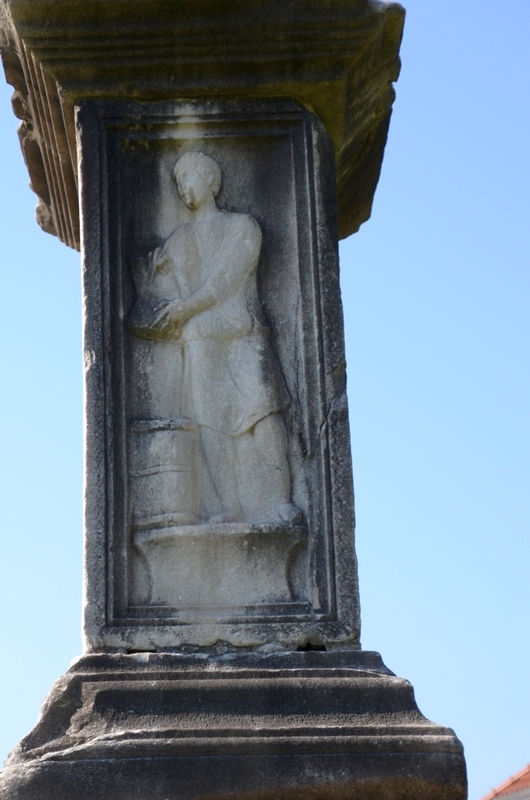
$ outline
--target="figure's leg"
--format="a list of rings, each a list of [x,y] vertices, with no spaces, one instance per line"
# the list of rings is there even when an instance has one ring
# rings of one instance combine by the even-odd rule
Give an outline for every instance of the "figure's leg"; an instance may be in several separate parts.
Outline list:
[[[283,417],[278,414],[272,414],[256,424],[253,433],[254,444],[264,473],[267,487],[267,493],[271,500],[275,516],[288,523],[296,523],[302,520],[302,512],[291,501],[291,479],[287,453],[288,440]]]
[[[210,517],[209,521],[216,523],[236,520],[241,517],[241,508],[239,502],[236,472],[235,449],[232,437],[201,425],[201,443],[205,460],[215,489],[221,504],[222,511],[214,516]]]

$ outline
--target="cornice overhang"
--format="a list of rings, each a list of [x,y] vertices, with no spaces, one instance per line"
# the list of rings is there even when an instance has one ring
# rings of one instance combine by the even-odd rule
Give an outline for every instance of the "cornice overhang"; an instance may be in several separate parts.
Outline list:
[[[88,98],[145,100],[288,97],[295,99],[319,115],[334,141],[337,173],[339,232],[341,239],[356,231],[369,216],[382,162],[394,94],[392,83],[397,79],[404,12],[400,4],[375,0],[187,0],[0,0],[0,49],[8,82],[14,86],[13,110],[21,120],[19,134],[33,189],[38,195],[37,219],[43,228],[79,250],[79,214],[77,192],[77,162],[74,111],[75,103]]]

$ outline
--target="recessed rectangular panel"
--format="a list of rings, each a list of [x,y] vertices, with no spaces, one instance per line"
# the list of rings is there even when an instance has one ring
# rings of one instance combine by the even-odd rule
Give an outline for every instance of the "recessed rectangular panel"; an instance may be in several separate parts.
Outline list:
[[[90,648],[165,648],[212,645],[221,640],[234,645],[298,644],[356,640],[358,628],[352,497],[341,308],[338,282],[331,144],[317,117],[291,103],[224,105],[216,103],[167,103],[85,102],[78,112],[85,249],[85,340],[87,372],[87,492],[86,503],[87,595],[86,633]]]

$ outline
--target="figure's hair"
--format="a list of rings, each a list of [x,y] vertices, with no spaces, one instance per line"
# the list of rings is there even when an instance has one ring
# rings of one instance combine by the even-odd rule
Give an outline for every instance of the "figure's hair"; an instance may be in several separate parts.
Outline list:
[[[195,169],[209,181],[214,198],[218,195],[222,180],[222,175],[221,170],[217,162],[212,158],[199,151],[190,151],[181,156],[176,163],[173,172],[174,177],[177,178],[179,171],[185,168],[190,169]]]

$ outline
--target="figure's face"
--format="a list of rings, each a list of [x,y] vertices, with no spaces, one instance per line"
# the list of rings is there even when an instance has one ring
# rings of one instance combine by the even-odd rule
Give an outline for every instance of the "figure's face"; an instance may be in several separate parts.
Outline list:
[[[176,179],[179,192],[186,206],[191,210],[199,208],[205,201],[212,192],[210,184],[204,175],[194,168],[182,168],[177,172]]]

